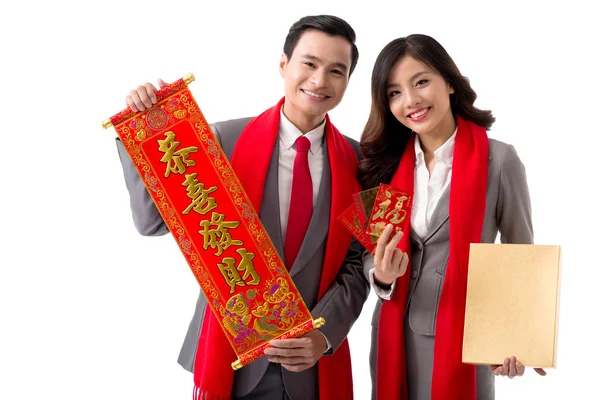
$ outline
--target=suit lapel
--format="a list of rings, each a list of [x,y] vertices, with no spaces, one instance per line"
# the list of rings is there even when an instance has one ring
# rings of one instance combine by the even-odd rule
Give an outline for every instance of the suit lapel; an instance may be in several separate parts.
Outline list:
[[[278,185],[279,140],[277,140],[273,151],[265,184],[260,214],[260,218],[273,244],[281,259],[284,260],[284,250],[281,229],[280,211]]]
[[[324,156],[322,176],[319,188],[319,193],[307,231],[296,259],[290,271],[292,277],[301,271],[308,263],[314,254],[318,249],[327,235],[329,225],[331,196],[331,176],[327,145],[325,139],[323,142],[323,152]]]
[[[422,241],[423,245],[434,236],[449,218],[449,206],[451,183],[445,190],[437,204],[428,227],[427,234]],[[411,229],[411,237],[412,237],[421,241],[416,233]],[[492,159],[490,155],[488,161],[490,164]]]
[[[432,215],[427,231],[427,235],[424,237],[423,242],[425,244],[443,225],[447,221],[449,217],[449,202],[451,183],[446,189],[440,198]]]

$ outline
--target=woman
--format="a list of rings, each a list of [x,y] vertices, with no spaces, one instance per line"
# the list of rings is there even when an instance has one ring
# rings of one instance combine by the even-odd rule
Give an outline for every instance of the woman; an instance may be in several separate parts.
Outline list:
[[[478,400],[494,398],[494,374],[513,377],[524,374],[524,366],[514,357],[507,358],[502,366],[474,366],[461,363],[469,244],[473,242],[493,243],[499,231],[503,243],[533,243],[530,201],[524,168],[513,146],[488,138],[487,131],[495,120],[490,111],[480,110],[473,105],[477,95],[442,46],[432,38],[425,35],[412,35],[391,41],[379,54],[372,75],[372,108],[360,142],[363,157],[359,169],[359,178],[365,190],[383,183],[414,192],[410,235],[397,234],[390,240],[391,226],[387,228],[379,243],[369,275],[379,299],[374,315],[371,357],[373,397],[381,400],[400,399],[423,400]]]

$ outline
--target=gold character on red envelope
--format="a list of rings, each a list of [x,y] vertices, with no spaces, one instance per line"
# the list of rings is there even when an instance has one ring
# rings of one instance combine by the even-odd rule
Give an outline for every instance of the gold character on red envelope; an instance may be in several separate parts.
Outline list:
[[[405,195],[392,195],[391,191],[387,189],[383,191],[385,199],[377,204],[377,207],[374,207],[375,212],[371,219],[369,235],[379,237],[388,223],[395,225],[395,231],[403,230],[398,225],[404,221],[407,215],[407,211],[403,209],[404,203],[409,198]],[[396,200],[394,207],[388,211],[393,200],[394,197]]]
[[[374,206],[372,211],[367,230],[367,234],[376,238],[380,237],[383,231],[388,224],[393,224],[395,232],[406,230],[408,211],[411,206],[411,201],[412,195],[408,192],[385,184],[381,184],[377,193]]]
[[[338,217],[343,224],[362,245],[370,252],[374,254],[378,239],[388,223],[394,225],[395,231],[403,231],[407,228],[409,211],[411,206],[412,193],[382,183],[379,187],[374,188],[359,192],[353,195],[354,199],[353,204]]]

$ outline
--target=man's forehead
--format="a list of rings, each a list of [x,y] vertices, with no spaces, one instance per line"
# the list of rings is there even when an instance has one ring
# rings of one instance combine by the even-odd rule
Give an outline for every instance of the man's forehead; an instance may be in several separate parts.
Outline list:
[[[321,61],[334,62],[341,62],[346,63],[351,59],[352,47],[345,37],[338,35],[331,35],[320,31],[312,30],[308,30],[302,34],[297,43],[292,55],[301,57],[317,59]]]

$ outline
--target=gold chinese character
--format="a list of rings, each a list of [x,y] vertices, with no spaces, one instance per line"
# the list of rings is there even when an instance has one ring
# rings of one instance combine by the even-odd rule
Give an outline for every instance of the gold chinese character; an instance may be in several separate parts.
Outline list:
[[[252,277],[251,281],[246,283],[249,285],[258,285],[260,282],[260,278],[255,269],[252,261],[255,255],[254,253],[248,253],[246,248],[242,248],[235,251],[243,257],[239,264],[237,268],[238,271],[244,271],[242,278],[245,281],[247,281],[248,277]]]
[[[188,214],[192,209],[202,215],[218,207],[216,201],[213,197],[209,197],[209,194],[217,190],[216,185],[206,190],[204,188],[204,184],[199,182],[197,178],[197,173],[193,173],[185,175],[186,179],[182,184],[182,186],[187,186],[187,196],[193,200],[189,206],[183,211],[183,214]]]
[[[159,151],[163,152],[164,154],[160,161],[166,163],[167,165],[165,173],[165,178],[169,177],[170,173],[183,174],[186,170],[186,166],[194,166],[196,165],[195,161],[186,159],[190,153],[197,152],[199,147],[191,146],[183,149],[177,150],[177,148],[180,144],[180,142],[175,140],[175,134],[171,131],[167,131],[165,135],[167,139],[163,140],[158,140],[159,147]]]
[[[232,240],[231,236],[228,232],[228,229],[234,229],[240,225],[240,221],[224,221],[225,216],[216,212],[212,212],[211,219],[210,221],[206,220],[201,221],[200,225],[203,229],[198,232],[204,237],[203,249],[207,250],[209,246],[211,249],[219,248],[215,254],[216,256],[220,256],[224,251],[232,245],[243,245],[242,240]],[[216,229],[209,229],[215,224]]]
[[[388,207],[390,205],[391,201],[392,200],[387,199],[386,200],[379,204],[379,209],[373,217],[373,220],[379,219],[384,217]]]
[[[218,263],[217,265],[221,273],[230,287],[230,294],[235,292],[235,286],[245,286],[246,284],[242,279],[239,273],[235,267],[235,259],[232,257],[225,257],[222,264]]]
[[[234,293],[236,286],[241,286],[250,285],[257,286],[260,282],[260,277],[256,272],[252,261],[254,257],[254,253],[248,253],[246,248],[242,248],[235,251],[242,256],[242,259],[235,269],[235,259],[232,257],[224,257],[222,263],[217,264],[218,268],[230,287],[230,294]],[[251,281],[247,282],[248,277],[252,277]],[[241,277],[240,274],[241,271],[245,272]]]
[[[398,224],[402,222],[406,217],[407,213],[406,210],[402,210],[403,204],[403,202],[409,199],[405,196],[400,196],[402,197],[397,197],[397,201],[393,210],[390,211],[386,216],[386,218],[389,218],[391,214],[394,217],[390,219],[390,223],[394,224]],[[402,216],[399,215],[402,214]]]

